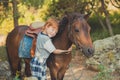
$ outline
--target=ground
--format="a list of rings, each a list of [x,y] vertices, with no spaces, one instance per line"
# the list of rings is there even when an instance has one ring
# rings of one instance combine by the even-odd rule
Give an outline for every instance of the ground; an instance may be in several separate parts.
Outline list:
[[[93,76],[94,78],[98,72],[94,71],[88,69],[85,64],[85,59],[87,58],[82,57],[81,58],[79,54],[77,54],[73,56],[71,63],[70,62],[69,68],[65,74],[64,80],[93,80]],[[48,80],[50,80],[50,76],[48,76]]]
[[[86,66],[85,62],[87,58],[81,54],[80,55],[79,51],[76,51],[75,56],[74,54],[71,62],[69,66],[69,68],[65,74],[64,79],[65,80],[120,80],[120,74],[116,73],[113,73],[110,75],[109,74],[107,78],[107,75],[105,79],[104,75],[102,78],[99,74],[99,76],[97,75],[101,72],[99,71],[95,68]],[[99,79],[95,79],[96,76],[101,77]],[[47,79],[50,80],[50,78],[49,74],[48,75]],[[109,76],[113,77],[111,78],[109,78]],[[48,70],[48,74],[49,72]]]
[[[64,78],[64,80],[120,80],[120,73],[118,73],[116,72],[110,75],[109,74],[107,78],[101,77],[101,76],[100,74],[99,77],[101,78],[95,79],[94,79],[97,75],[97,74],[101,73],[96,70],[87,66],[86,66],[85,62],[87,58],[84,58],[86,57],[80,54],[80,53],[76,51],[77,52],[73,55],[72,60],[67,71],[66,72]],[[3,65],[4,67],[5,68],[1,67],[0,67],[0,80],[12,80],[10,77],[7,79],[6,78],[5,76],[4,78],[4,73],[5,75],[8,74],[10,71],[8,67],[7,68],[8,64],[7,61],[3,60],[5,61],[2,61],[6,55],[3,55],[5,56],[0,56],[0,65],[1,66]],[[50,80],[49,70],[48,72],[47,70],[47,80]],[[111,76],[113,77],[109,79],[108,77],[112,77]],[[25,80],[29,80],[31,79],[27,79]],[[2,60],[1,57],[3,58]],[[3,68],[3,70],[1,69]],[[105,73],[104,75],[106,75]],[[103,73],[102,74],[103,76]]]

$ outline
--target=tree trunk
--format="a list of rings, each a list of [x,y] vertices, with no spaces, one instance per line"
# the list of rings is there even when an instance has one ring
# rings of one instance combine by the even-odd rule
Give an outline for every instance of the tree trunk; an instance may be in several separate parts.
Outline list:
[[[110,35],[113,36],[114,35],[112,30],[112,26],[111,26],[108,13],[105,7],[105,5],[104,0],[101,0],[102,8],[105,15],[106,22]]]
[[[13,15],[14,23],[14,27],[18,26],[18,14],[17,1],[16,0],[12,0],[13,8]]]
[[[99,15],[99,13],[94,10],[95,13],[98,18],[99,21],[104,31],[108,31],[107,30],[106,28]]]
[[[106,17],[106,23],[108,27],[110,35],[113,36],[114,35],[113,32],[112,27],[110,23],[110,21],[107,15]]]

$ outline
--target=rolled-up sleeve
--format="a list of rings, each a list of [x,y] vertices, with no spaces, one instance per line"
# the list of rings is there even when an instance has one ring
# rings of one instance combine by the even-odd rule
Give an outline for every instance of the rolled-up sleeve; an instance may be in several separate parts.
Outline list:
[[[51,40],[47,40],[44,45],[44,48],[50,53],[52,53],[55,49],[56,51],[56,49]]]

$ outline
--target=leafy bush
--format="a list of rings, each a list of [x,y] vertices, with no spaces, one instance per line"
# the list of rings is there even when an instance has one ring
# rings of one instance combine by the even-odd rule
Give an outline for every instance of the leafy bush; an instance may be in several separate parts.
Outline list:
[[[102,27],[99,22],[97,17],[95,15],[91,16],[91,17],[88,22],[90,24],[91,28],[91,36],[93,41],[100,39],[102,39],[110,36],[108,30],[106,31],[103,30]],[[120,14],[118,13],[114,13],[114,15],[110,15],[110,19],[113,31],[114,35],[119,34],[120,34],[120,30],[119,32],[120,29],[119,24],[120,24],[120,20],[119,17],[120,19]],[[102,21],[105,22],[104,18],[105,17],[101,16]],[[104,22],[104,24],[105,24],[105,23]]]
[[[111,71],[110,70],[106,70],[105,66],[101,64],[98,66],[100,71],[97,75],[98,76],[95,76],[93,80],[113,80],[113,77],[111,75]]]

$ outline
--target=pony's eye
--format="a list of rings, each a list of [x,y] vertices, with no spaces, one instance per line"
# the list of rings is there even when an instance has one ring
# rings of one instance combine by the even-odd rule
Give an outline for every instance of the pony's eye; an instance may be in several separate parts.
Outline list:
[[[79,29],[75,29],[75,32],[79,32]]]

